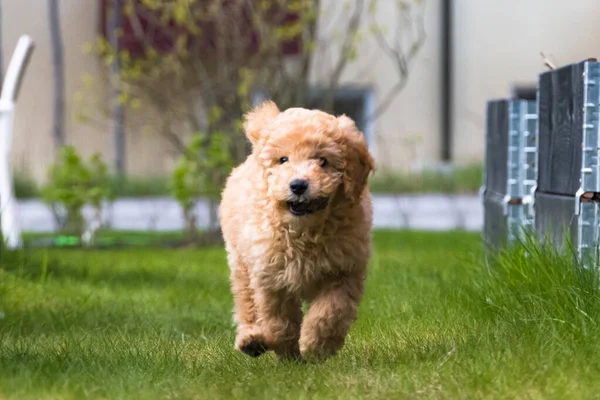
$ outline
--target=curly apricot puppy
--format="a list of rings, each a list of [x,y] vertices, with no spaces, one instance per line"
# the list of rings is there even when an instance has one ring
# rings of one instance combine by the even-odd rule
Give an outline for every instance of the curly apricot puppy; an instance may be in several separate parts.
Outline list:
[[[231,273],[231,283],[235,301],[234,320],[237,325],[236,349],[255,357],[272,349],[280,359],[324,360],[341,349],[351,324],[356,318],[363,291],[366,269],[371,252],[372,207],[366,180],[375,165],[362,136],[352,120],[345,116],[335,117],[320,111],[295,108],[280,112],[274,103],[267,101],[247,115],[244,128],[254,150],[246,161],[233,171],[226,184],[219,212]],[[305,316],[301,309],[302,299],[311,303]]]

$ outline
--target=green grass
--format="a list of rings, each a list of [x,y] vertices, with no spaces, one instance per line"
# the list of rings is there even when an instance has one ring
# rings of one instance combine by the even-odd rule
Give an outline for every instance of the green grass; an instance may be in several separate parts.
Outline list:
[[[370,187],[373,193],[386,194],[440,193],[459,194],[468,194],[477,193],[482,184],[483,170],[482,165],[469,165],[456,167],[448,171],[441,171],[427,170],[417,173],[397,173],[383,170],[375,172],[374,176],[370,180]]]
[[[154,232],[150,231],[123,231],[99,230],[95,235],[94,242],[92,247],[101,247],[128,246],[132,247],[163,246],[169,246],[186,240],[188,236],[186,231],[158,231]],[[67,247],[82,247],[81,239],[76,236],[63,235],[55,232],[25,232],[22,237],[26,247],[52,246]]]
[[[16,399],[103,398],[142,399],[165,398],[202,399],[302,398],[431,399],[598,398],[600,365],[600,304],[597,273],[577,267],[569,257],[561,256],[551,249],[528,244],[526,257],[523,249],[515,249],[485,263],[478,235],[463,233],[378,232],[365,297],[344,349],[337,357],[319,365],[280,364],[271,356],[252,359],[233,352],[232,304],[223,249],[179,250],[138,249],[117,251],[41,250],[28,254],[7,253],[2,256],[0,278],[0,398]]]

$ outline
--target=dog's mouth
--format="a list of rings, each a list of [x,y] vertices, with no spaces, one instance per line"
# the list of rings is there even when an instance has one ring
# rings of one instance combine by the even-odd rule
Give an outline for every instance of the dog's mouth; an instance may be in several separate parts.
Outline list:
[[[317,212],[326,208],[328,202],[328,198],[324,197],[320,197],[315,199],[309,200],[302,199],[300,200],[288,201],[287,204],[288,209],[292,215],[297,216],[302,216],[310,214]]]

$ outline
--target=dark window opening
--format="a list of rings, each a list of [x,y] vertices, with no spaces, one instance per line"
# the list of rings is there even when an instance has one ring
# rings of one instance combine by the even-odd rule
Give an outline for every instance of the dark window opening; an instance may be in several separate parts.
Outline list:
[[[516,85],[512,87],[511,93],[511,97],[516,100],[526,100],[535,101],[537,98],[537,87],[534,83],[529,85]]]
[[[341,88],[336,91],[334,101],[333,114],[339,116],[343,114],[354,120],[359,130],[366,133],[369,127],[367,122],[368,114],[370,111],[369,102],[372,91],[366,88],[353,88],[351,89]],[[310,97],[307,107],[317,109],[319,108],[321,96],[320,91],[315,91]]]

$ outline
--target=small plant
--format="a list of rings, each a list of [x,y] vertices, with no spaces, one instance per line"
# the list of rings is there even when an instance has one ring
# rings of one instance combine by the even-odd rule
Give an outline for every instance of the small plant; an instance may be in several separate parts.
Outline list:
[[[174,171],[172,181],[172,191],[182,208],[189,235],[195,237],[197,230],[197,220],[194,210],[198,198],[203,196],[209,199],[210,205],[209,231],[214,231],[216,227],[216,203],[227,176],[233,164],[227,136],[220,133],[215,133],[208,135],[197,133],[193,137],[184,154],[179,158],[177,166]]]
[[[82,213],[84,206],[89,205],[94,209],[94,218],[90,225],[96,227],[100,224],[101,214],[104,201],[112,198],[112,193],[110,189],[110,182],[106,165],[99,154],[95,154],[86,162],[80,157],[74,147],[68,146],[62,149],[58,162],[50,167],[48,183],[42,193],[44,201],[51,206],[61,231],[81,237],[88,227]]]
[[[16,172],[13,178],[15,194],[15,197],[19,199],[29,199],[39,197],[40,193],[40,190],[36,182],[29,174],[21,172],[22,173]]]
[[[373,193],[394,194],[423,193],[437,193],[466,194],[477,193],[482,183],[483,170],[481,165],[475,164],[471,165],[457,166],[448,171],[432,170],[425,170],[418,173],[396,172],[382,170],[376,173],[370,181],[370,187]]]
[[[139,197],[162,196],[171,196],[170,177],[166,176],[145,177],[117,176],[113,176],[110,180],[112,193],[117,197]]]

